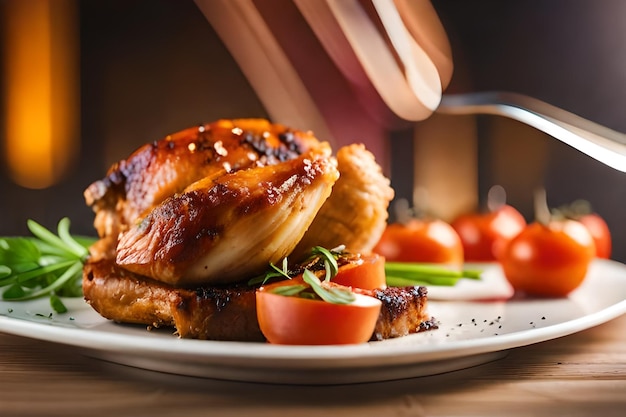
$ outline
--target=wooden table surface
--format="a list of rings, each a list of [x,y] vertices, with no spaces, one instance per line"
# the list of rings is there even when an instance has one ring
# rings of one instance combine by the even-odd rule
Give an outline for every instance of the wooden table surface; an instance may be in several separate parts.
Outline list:
[[[380,383],[332,386],[288,386],[218,381],[172,375],[135,369],[84,357],[73,348],[0,333],[0,416],[186,416],[329,416],[504,416],[626,416],[626,314],[603,325],[562,338],[512,350],[502,359],[472,368],[434,376]]]

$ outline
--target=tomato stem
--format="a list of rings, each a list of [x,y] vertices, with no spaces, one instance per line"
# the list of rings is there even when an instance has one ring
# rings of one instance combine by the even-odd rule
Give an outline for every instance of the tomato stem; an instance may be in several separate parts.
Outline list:
[[[535,220],[539,223],[543,225],[548,225],[551,219],[551,214],[547,202],[547,194],[544,188],[540,188],[535,191],[534,196],[534,202]]]
[[[489,190],[487,196],[487,204],[488,212],[495,212],[506,204],[506,192],[503,186],[497,185],[493,185]]]

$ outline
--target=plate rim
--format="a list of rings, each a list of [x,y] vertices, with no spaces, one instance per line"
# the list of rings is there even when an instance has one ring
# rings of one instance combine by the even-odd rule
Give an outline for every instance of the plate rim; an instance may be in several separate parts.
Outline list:
[[[266,363],[259,368],[268,369],[279,363],[284,370],[298,370],[319,369],[329,371],[334,369],[361,368],[363,361],[373,361],[372,367],[393,366],[410,363],[415,366],[431,362],[454,359],[475,355],[484,355],[542,342],[569,335],[605,323],[626,313],[626,299],[578,317],[547,326],[515,331],[494,336],[456,340],[433,344],[416,344],[406,343],[389,345],[389,349],[375,348],[376,344],[385,342],[375,342],[356,345],[330,346],[288,346],[249,342],[210,341],[173,338],[149,338],[142,332],[108,332],[109,326],[118,326],[101,317],[107,328],[97,329],[62,326],[52,323],[27,320],[0,313],[0,332],[80,348],[87,352],[87,356],[142,355],[157,359],[167,355],[176,355],[178,361],[192,362],[228,368],[251,366],[259,367],[259,363]],[[626,277],[626,265],[615,261],[593,261],[618,268]],[[410,338],[419,335],[410,335],[405,338]]]

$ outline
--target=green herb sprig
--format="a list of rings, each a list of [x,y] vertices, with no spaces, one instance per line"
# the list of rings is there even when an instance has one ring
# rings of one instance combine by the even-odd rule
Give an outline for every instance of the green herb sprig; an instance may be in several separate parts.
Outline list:
[[[70,233],[70,222],[69,218],[63,218],[58,223],[56,235],[38,223],[32,220],[27,220],[27,226],[33,236],[25,237],[0,237],[0,288],[5,288],[2,292],[2,300],[21,301],[45,297],[49,297],[51,306],[56,313],[65,313],[67,309],[60,297],[78,297],[82,295],[82,271],[83,265],[88,255],[88,247],[95,242],[95,238],[73,237]]]
[[[314,292],[322,299],[327,302],[334,304],[349,304],[355,301],[356,297],[352,291],[343,288],[331,287],[324,287],[321,281],[315,274],[308,270],[305,270],[303,274],[303,280],[310,285]],[[325,279],[327,283],[329,280],[327,275]]]
[[[295,276],[301,274],[306,285],[302,284],[287,285],[274,288],[272,292],[286,296],[295,296],[309,298],[320,298],[328,302],[342,304],[349,302],[354,299],[354,293],[342,289],[322,285],[320,280],[308,267],[313,266],[317,270],[321,270],[320,262],[325,270],[324,281],[331,281],[338,273],[338,259],[345,254],[345,248],[341,246],[330,250],[317,246],[311,249],[311,255],[302,264],[308,266],[303,269],[298,266],[289,271],[287,257],[282,260],[282,269],[271,263],[269,270],[264,274],[249,281],[249,285],[264,284],[273,279],[291,279]],[[400,287],[421,285],[428,286],[454,286],[462,279],[480,280],[482,271],[473,269],[456,269],[446,265],[427,263],[385,262],[386,284],[391,287]]]
[[[324,285],[317,275],[310,270],[305,268],[302,273],[303,281],[309,285],[297,284],[280,286],[272,289],[272,292],[280,295],[313,299],[318,298],[330,303],[337,304],[349,304],[355,301],[356,297],[352,291],[343,288]],[[337,259],[344,247],[341,247],[330,250],[317,246],[311,249],[311,254],[305,263],[310,264],[316,262],[322,262],[324,267],[324,282],[330,282],[337,273],[339,269]],[[260,283],[265,285],[270,279],[277,278],[283,278],[292,279],[298,272],[289,271],[287,257],[284,257],[282,264],[282,268],[278,268],[275,264],[270,264],[270,270],[262,276],[251,279],[248,283],[252,285]]]
[[[269,270],[263,274],[253,278],[248,281],[248,285],[252,285],[250,286],[261,284],[261,285],[265,284],[271,280],[277,279],[291,279],[291,274],[288,268],[288,258],[284,257],[282,261],[282,267],[280,268],[271,262],[269,265]]]

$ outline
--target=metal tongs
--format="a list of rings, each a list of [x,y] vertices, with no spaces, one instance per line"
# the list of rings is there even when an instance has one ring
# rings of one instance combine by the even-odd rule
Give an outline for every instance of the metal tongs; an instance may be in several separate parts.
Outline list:
[[[540,130],[616,170],[626,172],[626,135],[607,128],[539,100],[515,93],[490,92],[453,95],[443,94],[452,76],[452,54],[445,30],[429,0],[274,0],[270,5],[260,0],[194,0],[220,35],[248,78],[272,117],[296,125],[307,125],[324,135],[346,136],[345,128],[363,123],[368,118],[377,122],[383,130],[392,130],[399,125],[397,121],[421,121],[435,112],[449,114],[490,114],[512,118]],[[325,62],[332,62],[337,71],[330,70],[319,61],[318,75],[308,73],[307,52],[314,53]],[[286,33],[280,31],[280,23],[293,20],[309,24],[305,30],[300,23]],[[330,85],[342,94],[315,94]],[[288,47],[299,44],[317,48],[314,52]],[[362,136],[373,130],[363,125],[358,134]],[[345,111],[346,105],[360,108],[358,112]],[[372,142],[377,142],[374,131]]]

